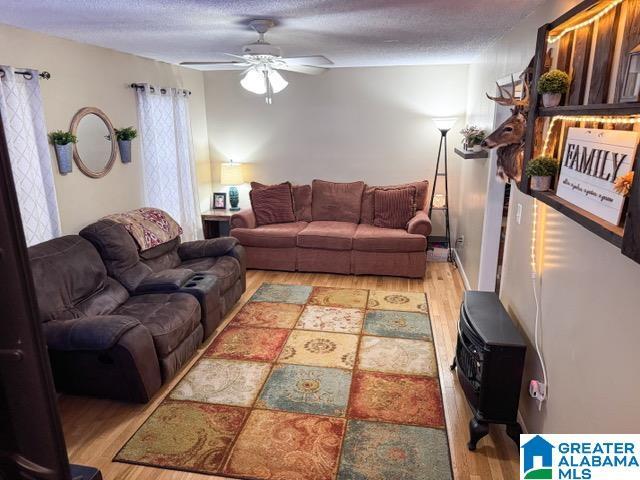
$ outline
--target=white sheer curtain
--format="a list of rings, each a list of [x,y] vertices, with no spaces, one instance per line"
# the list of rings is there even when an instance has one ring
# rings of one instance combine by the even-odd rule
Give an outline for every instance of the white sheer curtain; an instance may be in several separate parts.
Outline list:
[[[159,208],[169,213],[183,228],[183,239],[190,240],[202,237],[196,198],[195,173],[194,159],[188,100],[183,90],[163,89],[167,93],[161,93],[161,89],[145,85],[144,89],[137,89],[138,117],[141,136],[142,160],[144,184],[144,199],[146,206]]]
[[[39,243],[60,235],[60,223],[50,155],[44,118],[42,100],[40,91],[38,71],[28,69],[29,75],[16,74],[13,68],[8,66],[0,66],[4,73],[0,78],[0,111],[6,136],[13,177],[16,189],[25,236],[28,246]]]

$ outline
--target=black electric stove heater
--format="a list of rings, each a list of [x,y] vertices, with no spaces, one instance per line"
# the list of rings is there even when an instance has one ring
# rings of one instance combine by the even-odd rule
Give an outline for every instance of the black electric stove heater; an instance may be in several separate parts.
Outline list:
[[[455,358],[451,370],[457,369],[458,378],[474,415],[469,424],[470,433],[469,450],[475,450],[477,442],[489,433],[489,423],[505,424],[507,434],[519,447],[519,435],[523,432],[517,420],[519,398],[522,381],[526,344],[496,294],[492,292],[466,291],[460,311],[459,328]]]

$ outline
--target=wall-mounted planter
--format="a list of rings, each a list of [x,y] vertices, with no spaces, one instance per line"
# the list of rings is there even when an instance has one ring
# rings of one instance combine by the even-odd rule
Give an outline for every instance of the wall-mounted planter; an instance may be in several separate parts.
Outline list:
[[[547,191],[551,189],[551,185],[552,177],[550,176],[531,176],[531,182],[530,187],[532,191],[543,192]]]
[[[560,105],[562,94],[558,93],[544,93],[542,97],[543,99],[543,103],[544,107],[555,107],[559,105]]]
[[[118,140],[118,144],[120,155],[121,161],[126,164],[131,162],[131,140]]]
[[[73,155],[73,151],[74,143],[67,143],[69,144],[61,145],[55,144],[54,146],[58,165],[59,171],[61,175],[65,175],[72,172]]]

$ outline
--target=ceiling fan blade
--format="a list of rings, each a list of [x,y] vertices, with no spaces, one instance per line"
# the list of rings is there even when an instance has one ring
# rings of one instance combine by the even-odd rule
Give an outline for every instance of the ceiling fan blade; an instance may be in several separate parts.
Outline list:
[[[181,62],[180,65],[183,66],[193,66],[208,67],[207,70],[234,70],[247,68],[250,64],[243,62],[222,62],[212,61],[210,62],[204,61],[200,62]]]
[[[248,60],[245,57],[238,55],[228,53],[224,53],[222,54],[230,57],[239,59],[245,62]]]
[[[321,67],[306,65],[290,65],[286,64],[281,66],[273,67],[276,69],[311,75],[315,75],[322,74],[329,69]]]
[[[322,55],[315,55],[311,56],[307,56],[285,57],[281,59],[285,61],[290,65],[308,65],[312,66],[333,65],[333,62],[326,57]]]

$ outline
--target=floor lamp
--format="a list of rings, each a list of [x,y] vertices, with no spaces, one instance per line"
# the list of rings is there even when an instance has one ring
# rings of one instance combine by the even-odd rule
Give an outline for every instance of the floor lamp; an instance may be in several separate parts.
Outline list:
[[[435,173],[432,188],[429,207],[429,217],[431,218],[433,210],[443,211],[445,216],[445,236],[429,236],[430,242],[439,242],[446,243],[448,251],[447,260],[453,263],[453,259],[450,234],[449,207],[448,186],[448,177],[447,134],[449,130],[453,127],[457,120],[455,117],[437,117],[432,119],[441,134]],[[435,195],[436,188],[440,177],[444,177],[444,202],[440,201],[434,204],[434,197],[440,200],[442,196],[441,194]],[[443,172],[440,171],[440,162],[443,150],[444,145]]]

